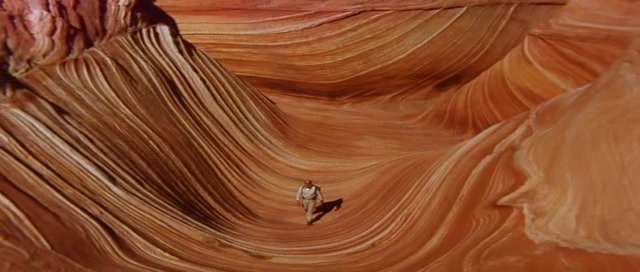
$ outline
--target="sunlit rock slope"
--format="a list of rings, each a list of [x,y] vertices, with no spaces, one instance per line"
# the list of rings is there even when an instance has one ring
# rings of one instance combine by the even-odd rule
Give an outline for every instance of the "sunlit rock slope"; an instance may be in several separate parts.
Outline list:
[[[640,183],[640,129],[640,4],[632,0],[351,1],[246,1],[6,0],[0,2],[0,58],[2,62],[0,100],[0,269],[6,271],[640,271]],[[322,186],[327,203],[341,203],[311,226],[304,225],[304,214],[295,202],[295,191],[303,179],[311,179]]]

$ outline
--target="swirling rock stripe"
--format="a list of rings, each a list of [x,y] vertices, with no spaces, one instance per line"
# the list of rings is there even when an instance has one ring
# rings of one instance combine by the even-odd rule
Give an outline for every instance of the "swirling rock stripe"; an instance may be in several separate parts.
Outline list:
[[[162,25],[145,28],[106,40],[72,58],[14,73],[25,88],[4,78],[0,106],[0,245],[4,270],[193,271],[501,271],[639,271],[637,248],[634,185],[636,151],[635,130],[639,62],[637,44],[628,48],[638,32],[634,1],[571,1],[555,21],[524,37],[531,20],[516,28],[510,42],[485,64],[489,67],[525,38],[503,61],[465,82],[451,85],[436,99],[374,104],[371,93],[355,93],[342,99],[363,103],[327,103],[276,90],[267,97]],[[404,11],[428,21],[440,17],[438,25],[405,18],[425,29],[440,29],[456,42],[453,26],[470,13],[479,12],[455,29],[472,29],[495,37],[495,30],[466,25],[481,14],[495,14],[486,20],[506,28],[516,24],[505,15],[519,10],[542,11],[556,8],[503,3],[488,8],[483,5],[424,11]],[[320,181],[328,200],[344,198],[344,207],[327,215],[313,227],[303,226],[303,215],[293,202],[293,193],[303,177]],[[350,12],[346,10],[328,10],[323,14],[280,11],[265,29],[288,30],[285,21],[294,20],[305,27],[338,23],[367,14],[366,20],[381,19],[398,11]],[[501,73],[515,73],[513,67],[523,67],[523,80],[510,79],[503,87],[519,86],[519,93],[496,87],[497,93],[483,92],[485,99],[454,108],[460,94],[477,95],[465,89],[493,83]],[[430,111],[442,113],[442,104],[453,117],[456,110],[469,118],[433,124]],[[411,91],[381,95],[383,98],[411,96]],[[483,46],[464,49],[477,57]],[[546,52],[555,55],[558,62],[541,57]],[[224,15],[242,22],[242,13]],[[443,80],[452,67],[441,68]],[[556,45],[547,41],[558,36]],[[234,32],[243,27],[229,26]]]
[[[530,4],[562,4],[566,2],[565,0],[456,0],[380,0],[369,1],[347,0],[334,0],[318,2],[311,0],[289,1],[265,1],[257,0],[243,1],[223,0],[219,1],[210,0],[198,1],[190,0],[182,1],[178,3],[170,0],[157,0],[156,4],[169,12],[176,11],[190,11],[206,9],[217,10],[265,10],[270,12],[277,11],[337,11],[352,10],[359,11],[382,10],[434,9],[443,8],[449,8],[465,6],[495,5],[500,4],[525,3]]]
[[[531,133],[525,115],[486,130],[472,138],[453,137],[445,132],[426,138],[424,132],[409,133],[411,128],[392,120],[382,122],[363,110],[357,122],[371,122],[357,129],[369,128],[369,135],[379,135],[380,139],[368,139],[369,144],[358,147],[358,142],[346,143],[354,156],[351,163],[340,165],[330,157],[305,146],[337,150],[339,139],[310,141],[293,147],[281,145],[287,137],[310,137],[292,127],[307,121],[321,126],[322,121],[288,116],[267,99],[200,52],[176,39],[166,27],[153,27],[88,50],[83,57],[57,65],[38,68],[21,78],[44,100],[27,91],[16,92],[3,102],[0,124],[2,128],[2,172],[9,186],[28,193],[31,198],[14,203],[54,251],[89,269],[221,271],[303,271],[308,269],[361,271],[476,270],[544,263],[544,268],[562,270],[556,265],[602,267],[638,267],[636,258],[618,264],[619,257],[584,258],[592,254],[548,246],[543,257],[531,253],[541,249],[525,237],[518,210],[493,206],[499,198],[514,190],[523,177],[513,168],[513,149]],[[342,197],[349,202],[337,217],[329,217],[311,229],[297,223],[303,219],[297,208],[287,204],[297,184],[290,181],[310,173],[326,181],[327,197]],[[26,209],[34,201],[46,203],[48,212],[64,217],[55,224],[71,224],[76,235],[56,235],[45,233],[35,209]],[[391,151],[375,153],[366,149],[397,138],[405,143],[392,145]],[[326,127],[329,133],[350,129],[352,119]],[[82,254],[68,244],[68,238],[83,246]],[[328,107],[338,116],[346,116],[344,109]],[[441,144],[427,149],[424,138]],[[287,100],[279,100],[278,105],[287,109]]]
[[[354,8],[341,11],[304,11],[220,10],[193,12],[173,10],[170,4],[157,3],[174,17],[183,37],[212,56],[241,77],[260,89],[287,93],[291,95],[349,101],[380,97],[386,98],[423,99],[460,86],[499,60],[521,41],[531,26],[547,19],[561,6],[554,4],[508,3],[448,7],[444,4],[430,9],[360,11]]]
[[[524,187],[504,198],[502,202],[524,207],[527,218],[527,234],[536,241],[555,241],[568,247],[580,247],[593,251],[632,255],[637,255],[639,251],[637,231],[640,227],[637,217],[637,198],[631,195],[640,188],[634,181],[638,167],[635,159],[638,155],[636,135],[638,131],[633,124],[638,118],[638,102],[640,75],[640,44],[636,44],[617,65],[590,86],[582,89],[571,95],[560,97],[544,105],[531,114],[534,133],[523,146],[519,161],[530,177]],[[602,160],[593,160],[599,156]]]
[[[531,30],[522,43],[515,48],[501,60],[454,92],[450,92],[439,98],[436,108],[425,112],[421,120],[462,131],[475,133],[502,121],[529,110],[555,96],[589,84],[608,70],[630,45],[632,40],[640,34],[640,21],[636,15],[640,10],[637,5],[624,1],[614,4],[597,1],[575,1],[562,8],[559,14],[546,23]]]

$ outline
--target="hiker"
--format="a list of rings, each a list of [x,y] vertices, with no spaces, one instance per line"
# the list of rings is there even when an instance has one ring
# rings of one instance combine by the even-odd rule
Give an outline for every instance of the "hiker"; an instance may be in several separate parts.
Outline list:
[[[321,192],[321,188],[313,184],[312,180],[306,180],[304,184],[298,188],[296,199],[299,205],[303,205],[302,206],[306,212],[307,225],[311,225],[314,217],[314,213],[316,209],[316,205],[322,205],[324,198]]]

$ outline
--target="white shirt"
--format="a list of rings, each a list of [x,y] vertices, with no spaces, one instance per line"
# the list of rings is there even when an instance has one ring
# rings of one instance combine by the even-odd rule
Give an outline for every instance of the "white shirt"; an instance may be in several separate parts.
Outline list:
[[[307,200],[312,199],[318,197],[323,200],[323,197],[320,191],[320,187],[314,185],[311,187],[300,186],[297,193],[296,200],[307,199]]]

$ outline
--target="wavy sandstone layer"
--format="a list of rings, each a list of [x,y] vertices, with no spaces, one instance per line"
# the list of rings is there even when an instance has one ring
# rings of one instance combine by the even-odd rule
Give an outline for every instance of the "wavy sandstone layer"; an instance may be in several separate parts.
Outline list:
[[[41,1],[0,1],[0,55],[3,66],[0,107],[0,269],[10,271],[342,271],[640,271],[639,185],[634,182],[640,171],[637,122],[640,118],[640,6],[634,1],[367,1],[156,1],[176,22],[145,1]],[[309,178],[321,185],[328,201],[342,206],[323,215],[313,226],[304,226],[304,215],[292,196],[301,180]]]
[[[563,245],[597,251],[636,255],[640,254],[640,220],[636,215],[640,212],[638,198],[633,195],[640,187],[634,180],[640,168],[636,159],[639,153],[637,140],[638,130],[635,124],[640,116],[637,111],[640,101],[640,44],[636,44],[614,68],[592,84],[581,89],[548,102],[531,113],[530,123],[533,133],[522,145],[518,161],[530,176],[525,186],[504,198],[502,202],[523,206],[528,219],[527,234],[536,241],[547,240],[556,241]]]

